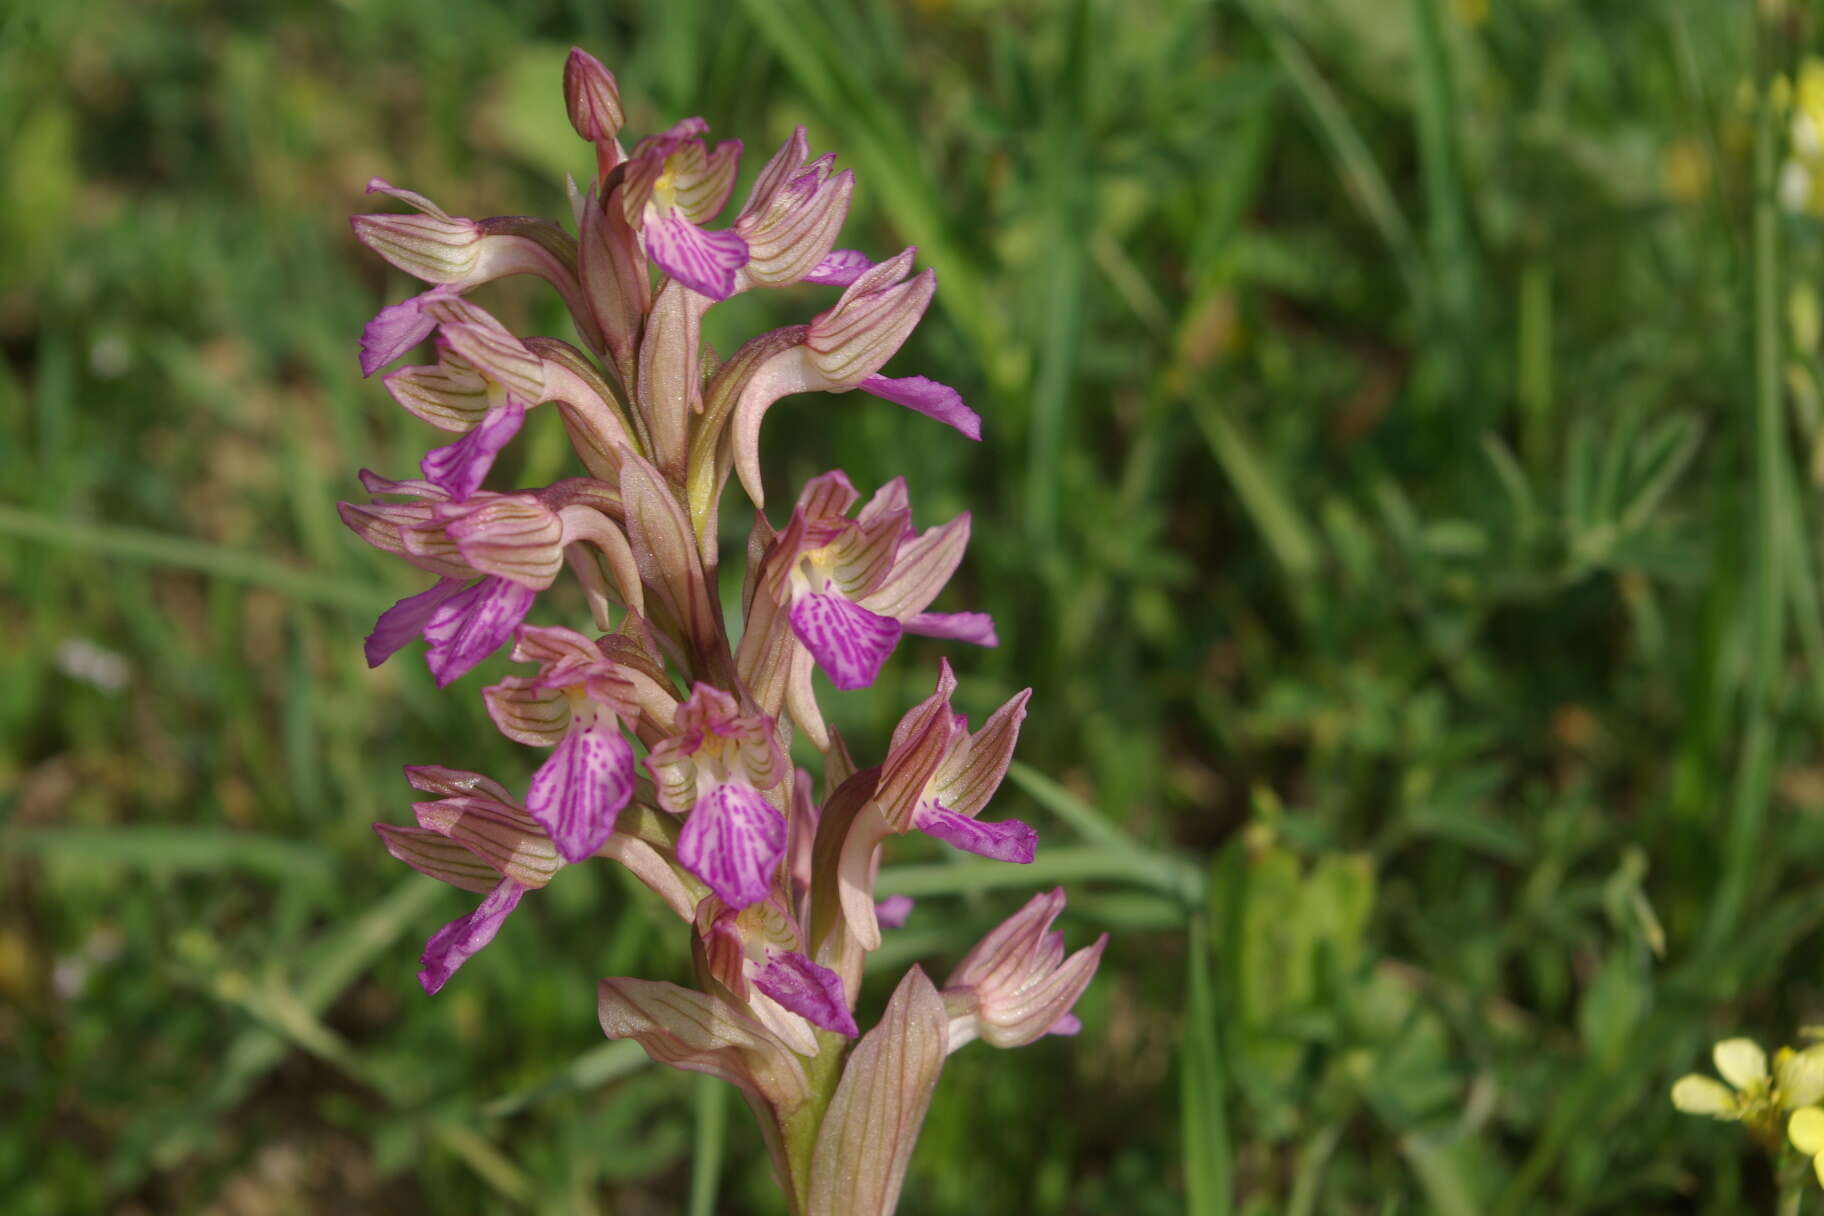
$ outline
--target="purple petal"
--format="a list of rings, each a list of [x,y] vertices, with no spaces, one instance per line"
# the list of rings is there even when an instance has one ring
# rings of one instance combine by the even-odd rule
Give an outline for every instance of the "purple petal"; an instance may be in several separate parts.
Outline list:
[[[399,601],[379,617],[373,630],[365,639],[364,651],[369,667],[376,667],[423,632],[432,614],[463,587],[464,579],[445,578],[426,591]]]
[[[434,293],[425,293],[383,309],[364,327],[360,350],[360,362],[363,376],[369,376],[425,340],[435,328],[436,322],[424,313],[422,305],[425,296]]]
[[[881,927],[895,929],[903,927],[914,906],[915,902],[912,898],[904,895],[894,895],[877,903],[875,909],[876,919]]]
[[[953,427],[970,439],[981,441],[981,421],[979,415],[966,406],[955,389],[921,376],[891,378],[872,374],[857,385],[863,391],[907,407]]]
[[[874,263],[862,253],[852,250],[835,250],[824,257],[802,281],[810,283],[849,286],[865,272],[873,267]]]
[[[853,690],[870,686],[897,644],[902,630],[898,621],[868,611],[840,595],[811,593],[800,596],[789,612],[792,629],[839,690]]]
[[[833,971],[815,963],[802,953],[792,952],[769,953],[769,963],[751,978],[754,986],[785,1008],[818,1026],[849,1037],[856,1037],[860,1031],[848,1007],[841,978]]]
[[[905,632],[926,636],[958,640],[988,647],[999,646],[992,618],[988,614],[968,612],[958,613],[937,613],[923,612],[915,615],[903,622]]]
[[[773,871],[785,848],[786,828],[784,817],[751,787],[730,783],[719,784],[697,801],[679,837],[676,854],[681,864],[707,884],[730,908],[743,908],[768,896]]]
[[[503,879],[473,912],[449,923],[430,938],[422,955],[419,980],[427,993],[437,993],[461,965],[493,940],[505,919],[517,906],[526,888],[511,879]]]
[[[566,860],[575,864],[593,855],[612,834],[619,811],[629,803],[634,785],[634,754],[611,715],[601,714],[593,725],[579,729],[574,724],[547,761],[535,772],[525,802],[526,809],[546,832]]]
[[[1072,1036],[1079,1034],[1082,1029],[1082,1022],[1074,1014],[1066,1013],[1046,1031],[1047,1035]]]
[[[422,632],[429,645],[427,663],[441,688],[470,671],[508,640],[529,611],[536,594],[530,589],[500,577],[488,577],[449,599],[433,611]]]
[[[991,859],[1026,864],[1033,860],[1038,842],[1038,833],[1027,824],[1015,819],[986,823],[956,813],[936,804],[929,804],[916,815],[914,823],[919,830],[965,851]]]
[[[423,457],[419,465],[426,479],[445,490],[457,501],[466,500],[479,489],[498,454],[523,426],[525,411],[520,401],[509,398],[504,405],[492,409],[458,441],[432,450]]]
[[[716,300],[725,299],[735,291],[735,272],[747,263],[749,255],[746,240],[732,231],[707,231],[696,226],[679,214],[657,217],[649,212],[643,226],[648,256],[668,274],[692,290]]]

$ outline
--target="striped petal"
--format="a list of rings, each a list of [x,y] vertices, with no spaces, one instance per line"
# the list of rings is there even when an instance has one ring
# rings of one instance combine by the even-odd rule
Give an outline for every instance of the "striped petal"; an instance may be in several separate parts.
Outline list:
[[[786,847],[786,825],[782,814],[749,786],[723,782],[698,799],[680,835],[677,847],[678,860],[712,889],[730,908],[744,908],[765,898],[770,891],[772,875]]]
[[[370,376],[380,368],[400,357],[430,336],[436,325],[435,319],[427,315],[423,306],[426,298],[447,292],[447,288],[440,287],[382,309],[364,328],[360,348],[360,362],[363,376]]]
[[[748,247],[742,237],[732,231],[709,231],[698,227],[676,212],[663,217],[649,214],[643,227],[648,257],[665,272],[691,290],[715,300],[725,299],[735,291],[735,274],[748,260]]]
[[[1029,864],[1035,856],[1038,834],[1032,827],[1018,820],[984,823],[932,803],[920,808],[913,823],[921,831],[967,852],[992,859],[1023,864]]]
[[[839,690],[853,690],[870,686],[897,644],[902,630],[899,622],[869,611],[837,594],[810,593],[800,596],[790,609],[791,628]]]
[[[399,601],[383,613],[364,642],[364,653],[369,666],[376,667],[423,632],[431,618],[442,605],[463,588],[464,579],[445,578],[426,591]]]
[[[847,1003],[841,978],[833,971],[817,964],[800,952],[769,952],[769,963],[752,976],[753,985],[780,1005],[820,1027],[853,1038],[860,1032]]]
[[[852,250],[835,250],[824,257],[804,278],[804,282],[830,285],[849,286],[864,273],[873,267],[874,263],[862,253]]]
[[[547,833],[566,860],[575,864],[594,854],[613,832],[617,816],[630,800],[635,780],[633,752],[611,715],[602,714],[590,727],[573,727],[532,779],[526,799],[527,810]]]
[[[461,965],[492,941],[507,917],[517,907],[526,888],[510,879],[503,879],[473,912],[446,925],[429,939],[421,958],[420,982],[427,993],[437,993]]]
[[[870,394],[906,407],[951,426],[972,440],[981,441],[981,417],[965,404],[957,390],[922,376],[895,378],[872,375],[862,380],[857,387]]]
[[[509,639],[530,608],[536,593],[505,578],[489,577],[448,599],[431,613],[422,633],[430,644],[426,661],[441,688],[470,671]]]
[[[456,500],[466,500],[478,490],[499,453],[523,426],[525,410],[519,401],[510,398],[503,406],[490,410],[481,422],[456,442],[432,450],[421,459],[420,467],[426,479],[445,490]]]

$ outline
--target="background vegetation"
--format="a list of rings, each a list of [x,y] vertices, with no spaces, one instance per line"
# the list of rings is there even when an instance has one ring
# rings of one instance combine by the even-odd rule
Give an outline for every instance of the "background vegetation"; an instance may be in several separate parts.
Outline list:
[[[472,679],[442,696],[412,655],[369,673],[358,639],[411,578],[338,526],[358,466],[406,470],[427,438],[354,364],[361,322],[410,287],[356,247],[343,220],[377,173],[466,214],[565,213],[562,174],[588,165],[562,114],[561,57],[581,43],[618,72],[635,133],[698,112],[761,158],[800,121],[861,178],[848,241],[878,256],[914,241],[943,284],[918,344],[895,364],[959,384],[989,427],[979,449],[906,412],[843,398],[784,405],[768,428],[775,485],[840,464],[864,487],[904,471],[925,523],[971,507],[977,538],[960,595],[1001,622],[1001,650],[956,655],[971,711],[1036,685],[1021,769],[999,804],[1046,833],[1035,872],[1010,876],[904,849],[886,882],[921,899],[892,952],[948,965],[1034,881],[1069,884],[1071,941],[1114,933],[1078,1039],[953,1057],[911,1169],[907,1213],[1736,1212],[1771,1202],[1769,1175],[1745,1136],[1671,1111],[1667,1086],[1728,1032],[1785,1042],[1824,1013],[1824,636],[1818,598],[1820,232],[1770,79],[1795,72],[1818,31],[1801,5],[1567,0],[573,1],[11,0],[0,8],[0,1195],[6,1212],[774,1212],[761,1146],[736,1102],[600,1039],[591,996],[597,975],[679,976],[685,944],[655,903],[614,878],[558,884],[434,1000],[412,981],[418,945],[463,899],[387,859],[367,825],[405,814],[401,763],[455,761],[514,780],[530,762],[488,726]],[[928,680],[933,645],[838,711],[859,752],[872,752]],[[723,342],[820,308],[809,288],[717,311]],[[516,281],[481,296],[522,332],[563,332],[553,301]],[[550,477],[563,453],[557,428],[533,429],[518,480]]]

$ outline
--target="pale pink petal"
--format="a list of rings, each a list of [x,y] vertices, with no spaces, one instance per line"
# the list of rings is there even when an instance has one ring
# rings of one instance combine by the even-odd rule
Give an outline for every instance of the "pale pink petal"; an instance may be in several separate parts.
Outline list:
[[[754,986],[785,1008],[818,1026],[849,1037],[858,1035],[858,1027],[846,1002],[842,980],[835,972],[817,964],[801,953],[793,952],[770,953],[768,964],[751,977]]]
[[[475,667],[508,640],[528,612],[535,597],[534,591],[504,578],[488,577],[445,601],[432,612],[422,632],[428,643],[427,663],[439,687],[446,686]]]
[[[871,259],[855,250],[835,250],[825,256],[802,281],[811,283],[848,286],[874,265]]]
[[[922,612],[903,621],[904,632],[925,636],[963,641],[987,647],[999,646],[992,618],[988,614],[971,612],[953,613],[940,613]]]
[[[1066,1036],[1074,1036],[1082,1031],[1083,1023],[1073,1014],[1067,1013],[1049,1028],[1046,1033],[1051,1035]]]
[[[677,213],[661,218],[650,215],[643,227],[648,257],[668,274],[690,289],[715,300],[725,299],[735,291],[735,272],[748,261],[748,248],[742,237],[729,230],[712,232],[698,227]]]
[[[1027,864],[1033,860],[1038,840],[1038,833],[1024,822],[1013,820],[985,823],[953,812],[930,803],[915,816],[915,825],[919,830],[965,851],[996,860]]]
[[[789,612],[793,631],[839,690],[852,690],[870,686],[898,642],[902,629],[898,621],[872,613],[837,594],[810,593],[800,596]]]
[[[439,287],[383,309],[364,327],[360,350],[360,363],[363,375],[368,376],[424,341],[436,328],[436,320],[426,313],[423,306],[427,299],[450,293],[448,288]]]
[[[492,941],[506,918],[517,906],[526,888],[511,879],[503,879],[473,912],[447,924],[429,939],[422,956],[419,980],[427,993],[436,993],[462,964]]]
[[[875,374],[864,379],[857,386],[863,391],[904,406],[951,426],[972,440],[981,441],[981,420],[977,413],[964,404],[960,395],[955,389],[921,376],[889,378]]]
[[[566,860],[575,864],[594,854],[613,832],[618,813],[629,803],[634,787],[634,754],[611,715],[603,714],[589,727],[573,726],[532,779],[526,799],[526,809],[547,833]]]
[[[894,895],[877,903],[875,909],[876,919],[882,927],[895,929],[903,927],[915,905],[915,901],[911,897],[903,895]]]
[[[438,608],[463,588],[464,580],[446,577],[426,591],[399,601],[380,616],[373,630],[364,641],[364,653],[369,666],[376,667],[422,633],[428,621]]]
[[[509,398],[505,404],[490,410],[482,420],[458,441],[432,450],[421,459],[420,467],[426,479],[445,490],[457,501],[466,500],[478,490],[499,453],[521,429],[526,413],[520,401]]]
[[[757,792],[745,785],[721,783],[698,799],[678,839],[677,850],[678,861],[704,882],[730,907],[740,909],[762,900],[769,894],[773,872],[785,849],[786,827],[784,817]]]

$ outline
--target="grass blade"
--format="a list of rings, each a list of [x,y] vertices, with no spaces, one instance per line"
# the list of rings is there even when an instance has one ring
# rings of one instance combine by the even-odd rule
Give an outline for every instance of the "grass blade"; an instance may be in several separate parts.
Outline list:
[[[1187,1213],[1191,1216],[1225,1216],[1232,1208],[1232,1163],[1224,1103],[1224,1084],[1217,1032],[1216,1010],[1210,970],[1208,932],[1201,913],[1190,922],[1188,938],[1187,987],[1188,1005],[1180,1045],[1180,1092]]]
[[[319,602],[364,613],[385,609],[392,599],[382,588],[300,569],[278,561],[208,543],[134,528],[52,518],[0,503],[0,536],[12,536],[124,560],[197,571],[211,576],[265,587],[295,599]]]
[[[689,1216],[715,1216],[720,1177],[726,1142],[728,1084],[720,1079],[705,1075],[697,1077],[693,1100],[694,1126],[690,1197],[688,1210]]]

